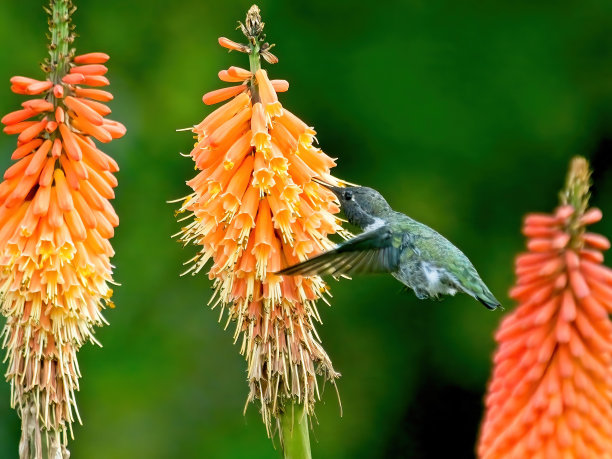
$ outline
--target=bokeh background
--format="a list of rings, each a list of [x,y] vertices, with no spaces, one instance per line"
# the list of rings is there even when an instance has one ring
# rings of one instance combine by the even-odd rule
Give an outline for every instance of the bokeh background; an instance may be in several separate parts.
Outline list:
[[[525,212],[552,210],[571,155],[585,154],[595,167],[593,201],[608,216],[593,229],[610,237],[612,227],[612,3],[607,0],[516,1],[424,0],[374,2],[313,0],[302,2],[262,0],[259,5],[280,63],[268,70],[272,77],[290,80],[290,92],[281,95],[281,102],[316,128],[321,148],[339,160],[335,173],[344,179],[378,188],[396,208],[439,230],[467,254],[507,309],[514,307],[506,293],[513,281],[513,258],[525,245],[519,226]],[[229,334],[217,322],[218,313],[205,306],[211,292],[207,276],[179,277],[183,262],[192,256],[194,248],[184,249],[169,236],[179,230],[169,200],[188,194],[184,181],[194,175],[192,160],[178,155],[191,149],[191,134],[174,130],[193,125],[212,110],[201,103],[202,93],[220,87],[216,72],[231,65],[247,66],[247,57],[218,47],[217,36],[240,39],[235,27],[250,5],[248,1],[175,0],[76,0],[77,50],[109,52],[113,117],[128,126],[128,136],[105,147],[121,164],[115,205],[122,221],[114,240],[117,308],[105,314],[112,325],[97,331],[104,348],[87,345],[81,351],[82,386],[77,398],[85,426],[77,426],[70,448],[74,458],[266,458],[280,455],[266,435],[255,404],[242,416],[247,389],[245,364]],[[334,389],[327,386],[318,408],[311,445],[317,458],[400,457],[417,458],[472,457],[494,345],[492,334],[504,312],[490,312],[464,295],[440,302],[418,301],[390,277],[374,277],[332,283],[333,307],[319,306],[325,324],[317,328],[341,378],[342,418]],[[41,77],[39,65],[46,53],[46,18],[39,0],[1,0],[0,5],[0,113],[14,110],[23,99],[10,93],[8,80],[13,74]],[[0,385],[0,457],[16,457],[20,423],[9,405],[9,385]],[[0,134],[0,169],[6,169],[16,138]]]

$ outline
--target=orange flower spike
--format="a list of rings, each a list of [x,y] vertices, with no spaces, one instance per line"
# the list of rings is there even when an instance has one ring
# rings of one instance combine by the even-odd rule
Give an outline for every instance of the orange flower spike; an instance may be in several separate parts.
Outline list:
[[[338,221],[328,210],[339,211],[333,204],[334,195],[317,186],[305,191],[314,173],[302,159],[298,174],[292,175],[291,159],[298,151],[298,138],[309,149],[308,139],[314,138],[314,130],[304,128],[292,119],[287,122],[295,134],[281,123],[282,108],[275,91],[288,90],[288,83],[283,80],[271,81],[261,67],[261,57],[269,63],[276,60],[269,50],[271,46],[263,41],[263,26],[257,6],[252,6],[241,29],[247,38],[247,46],[221,38],[222,46],[249,54],[249,70],[233,67],[218,73],[223,81],[245,82],[240,85],[208,93],[203,99],[206,104],[228,100],[192,129],[197,138],[191,156],[200,172],[187,184],[193,192],[183,201],[180,212],[188,211],[194,220],[182,229],[179,240],[199,246],[188,272],[196,275],[212,257],[213,264],[208,273],[216,291],[211,304],[221,304],[228,321],[236,320],[234,339],[242,338],[241,352],[247,361],[250,392],[248,400],[260,402],[263,419],[271,435],[271,424],[292,403],[303,405],[307,413],[312,414],[318,394],[316,368],[320,368],[324,379],[333,382],[337,376],[314,331],[314,322],[318,320],[315,302],[326,290],[320,278],[285,280],[274,273],[296,257],[291,254],[296,247],[302,257],[316,248],[333,247],[324,234],[341,231]],[[328,172],[332,164],[315,149],[303,153],[315,168]],[[298,211],[304,206],[311,209],[308,216]],[[338,183],[331,175],[326,175],[329,182]]]
[[[495,365],[486,400],[486,410],[478,444],[478,456],[482,458],[529,457],[612,457],[612,380],[609,376],[609,369],[612,364],[612,325],[607,312],[600,302],[602,291],[609,291],[612,298],[612,270],[601,265],[603,257],[593,257],[594,252],[583,249],[594,237],[600,250],[608,249],[601,236],[585,232],[585,226],[601,220],[601,211],[594,209],[587,210],[589,194],[589,166],[583,158],[575,158],[571,164],[566,186],[561,195],[562,204],[553,215],[531,214],[525,218],[524,233],[531,239],[527,248],[538,252],[520,255],[517,259],[517,284],[510,294],[519,301],[518,308],[504,319],[495,337],[499,344],[494,359]]]
[[[22,103],[23,108],[2,118],[6,134],[18,134],[18,145],[12,156],[17,162],[7,169],[5,181],[0,186],[0,260],[1,310],[6,319],[3,344],[8,364],[6,376],[11,385],[11,404],[17,411],[22,421],[23,431],[20,452],[25,457],[43,457],[45,451],[55,457],[68,457],[67,442],[76,407],[75,392],[78,388],[77,352],[86,341],[93,341],[93,327],[105,323],[100,310],[113,304],[109,299],[112,293],[106,282],[112,282],[111,264],[112,248],[108,241],[118,220],[108,200],[114,196],[112,189],[117,182],[110,172],[118,169],[115,161],[97,150],[95,154],[88,150],[84,162],[81,143],[91,150],[95,145],[89,137],[92,133],[106,141],[124,134],[126,129],[119,123],[103,119],[110,111],[105,105],[86,98],[107,101],[112,99],[110,92],[82,88],[78,85],[104,86],[108,84],[104,63],[109,57],[104,53],[92,53],[73,58],[70,18],[73,7],[70,0],[52,0],[49,7],[51,36],[50,57],[42,66],[47,75],[44,81],[20,76],[11,78],[11,90],[19,94],[40,96]]]

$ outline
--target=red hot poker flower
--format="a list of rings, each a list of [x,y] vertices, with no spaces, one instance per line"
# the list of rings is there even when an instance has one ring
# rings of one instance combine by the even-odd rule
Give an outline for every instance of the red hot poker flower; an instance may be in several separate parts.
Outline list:
[[[259,39],[260,19],[250,21],[248,16],[244,30],[249,40],[248,46],[221,39],[220,44],[230,49],[250,53],[250,70],[234,67],[219,72],[219,79],[236,85],[206,93],[203,98],[204,103],[211,104],[227,101],[193,128],[197,140],[191,154],[200,173],[187,183],[193,189],[180,210],[187,211],[193,219],[180,233],[181,242],[197,244],[199,250],[187,272],[197,273],[212,259],[209,276],[214,282],[213,306],[221,304],[221,316],[227,311],[227,322],[236,321],[235,340],[241,340],[241,351],[248,361],[249,401],[260,400],[263,419],[268,428],[285,408],[286,402],[300,404],[310,413],[319,394],[316,373],[332,381],[338,377],[316,334],[313,323],[319,319],[315,303],[328,288],[320,278],[281,277],[274,274],[283,267],[304,259],[334,245],[326,236],[342,230],[335,215],[339,210],[332,193],[312,180],[316,176],[333,185],[339,182],[329,174],[336,162],[313,144],[315,131],[281,105],[276,94],[289,88],[285,80],[270,80],[266,72],[260,68],[260,56],[272,63],[276,59],[269,51],[270,47]],[[257,7],[253,7],[248,14],[259,18]]]
[[[75,397],[80,373],[77,361],[77,350],[87,341],[96,342],[93,328],[106,322],[100,311],[107,305],[111,306],[112,267],[109,260],[114,253],[109,241],[119,220],[109,200],[115,197],[117,162],[97,148],[93,139],[106,143],[125,134],[123,125],[105,118],[111,110],[103,103],[112,99],[112,94],[97,88],[108,85],[105,63],[110,57],[103,53],[92,53],[75,56],[70,46],[74,39],[70,26],[70,15],[74,8],[69,0],[52,0],[50,4],[51,57],[44,66],[48,78],[41,81],[19,76],[11,78],[12,92],[36,97],[23,103],[22,108],[1,118],[6,134],[18,134],[17,147],[12,156],[16,162],[5,172],[0,190],[0,308],[7,320],[3,332],[8,364],[6,376],[12,387],[12,404],[22,419],[22,435],[20,453],[22,457],[42,457],[42,450],[48,451],[49,457],[68,457],[67,439],[75,419],[80,420]]]
[[[587,209],[589,193],[589,172],[586,160],[576,157],[571,164],[566,187],[561,195],[561,206],[552,214],[531,214],[526,217],[523,232],[528,238],[527,251],[516,259],[517,282],[509,294],[520,303],[502,322],[496,335],[499,346],[494,357],[494,369],[486,399],[486,410],[478,445],[478,456],[484,459],[516,457],[545,458],[612,458],[612,324],[608,316],[612,309],[612,270],[602,265],[603,259],[602,251],[609,249],[610,243],[605,237],[585,231],[587,226],[600,220],[603,216],[599,209]]]

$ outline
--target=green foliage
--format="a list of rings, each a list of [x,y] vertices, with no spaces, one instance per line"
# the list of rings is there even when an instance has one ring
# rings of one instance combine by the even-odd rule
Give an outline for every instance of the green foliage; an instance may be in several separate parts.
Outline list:
[[[513,280],[512,258],[524,245],[519,229],[523,213],[554,208],[570,156],[584,153],[595,166],[593,201],[608,216],[594,230],[612,235],[612,169],[599,144],[612,136],[612,82],[611,2],[602,0],[547,2],[404,1],[372,2],[259,2],[270,42],[281,62],[270,69],[271,78],[287,78],[292,86],[280,101],[316,129],[322,149],[339,160],[336,176],[378,189],[393,206],[440,231],[468,255],[494,293],[508,307],[512,307],[505,293]],[[175,1],[78,1],[76,50],[109,52],[113,118],[127,125],[128,135],[107,148],[121,166],[115,206],[122,221],[114,239],[117,288],[114,299],[118,307],[105,314],[111,325],[97,332],[104,349],[86,345],[79,354],[83,376],[78,405],[86,425],[77,428],[69,449],[76,458],[276,457],[254,405],[241,415],[247,391],[245,366],[229,333],[216,323],[218,313],[205,307],[210,291],[206,276],[179,278],[182,262],[192,257],[193,248],[183,249],[168,236],[180,229],[166,200],[188,194],[184,181],[194,175],[193,163],[177,153],[191,150],[191,135],[174,131],[198,122],[211,110],[200,102],[202,93],[222,86],[216,72],[231,65],[247,66],[246,56],[219,48],[216,37],[240,38],[234,27],[251,3],[233,1],[181,0]],[[334,389],[327,386],[311,433],[313,457],[353,458],[403,454],[409,457],[436,457],[446,444],[454,447],[454,457],[471,457],[481,409],[479,401],[489,374],[493,330],[503,313],[487,311],[465,295],[440,302],[421,302],[400,290],[391,277],[369,277],[354,281],[332,282],[333,308],[320,307],[324,323],[318,330],[334,365],[343,375],[339,385],[345,415],[341,419]],[[0,50],[1,114],[14,110],[23,99],[10,93],[8,79],[16,73],[39,78],[46,47],[43,7],[7,1],[0,3]],[[9,407],[9,385],[0,383],[0,457],[16,456],[19,423]],[[0,169],[7,168],[16,137],[0,135]]]

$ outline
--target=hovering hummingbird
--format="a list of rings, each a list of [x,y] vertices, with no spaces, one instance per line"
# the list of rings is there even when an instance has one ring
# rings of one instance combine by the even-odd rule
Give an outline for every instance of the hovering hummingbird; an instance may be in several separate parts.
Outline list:
[[[286,268],[276,274],[283,275],[347,275],[367,273],[390,273],[398,280],[413,290],[418,299],[437,298],[441,295],[453,295],[458,292],[466,293],[482,303],[487,309],[494,310],[501,305],[484,283],[468,258],[448,240],[434,230],[402,213],[394,211],[380,193],[371,188],[358,186],[336,187],[315,179],[319,183],[330,190],[336,195],[349,222],[361,228],[363,233],[338,245],[335,249],[323,253],[308,260]]]

